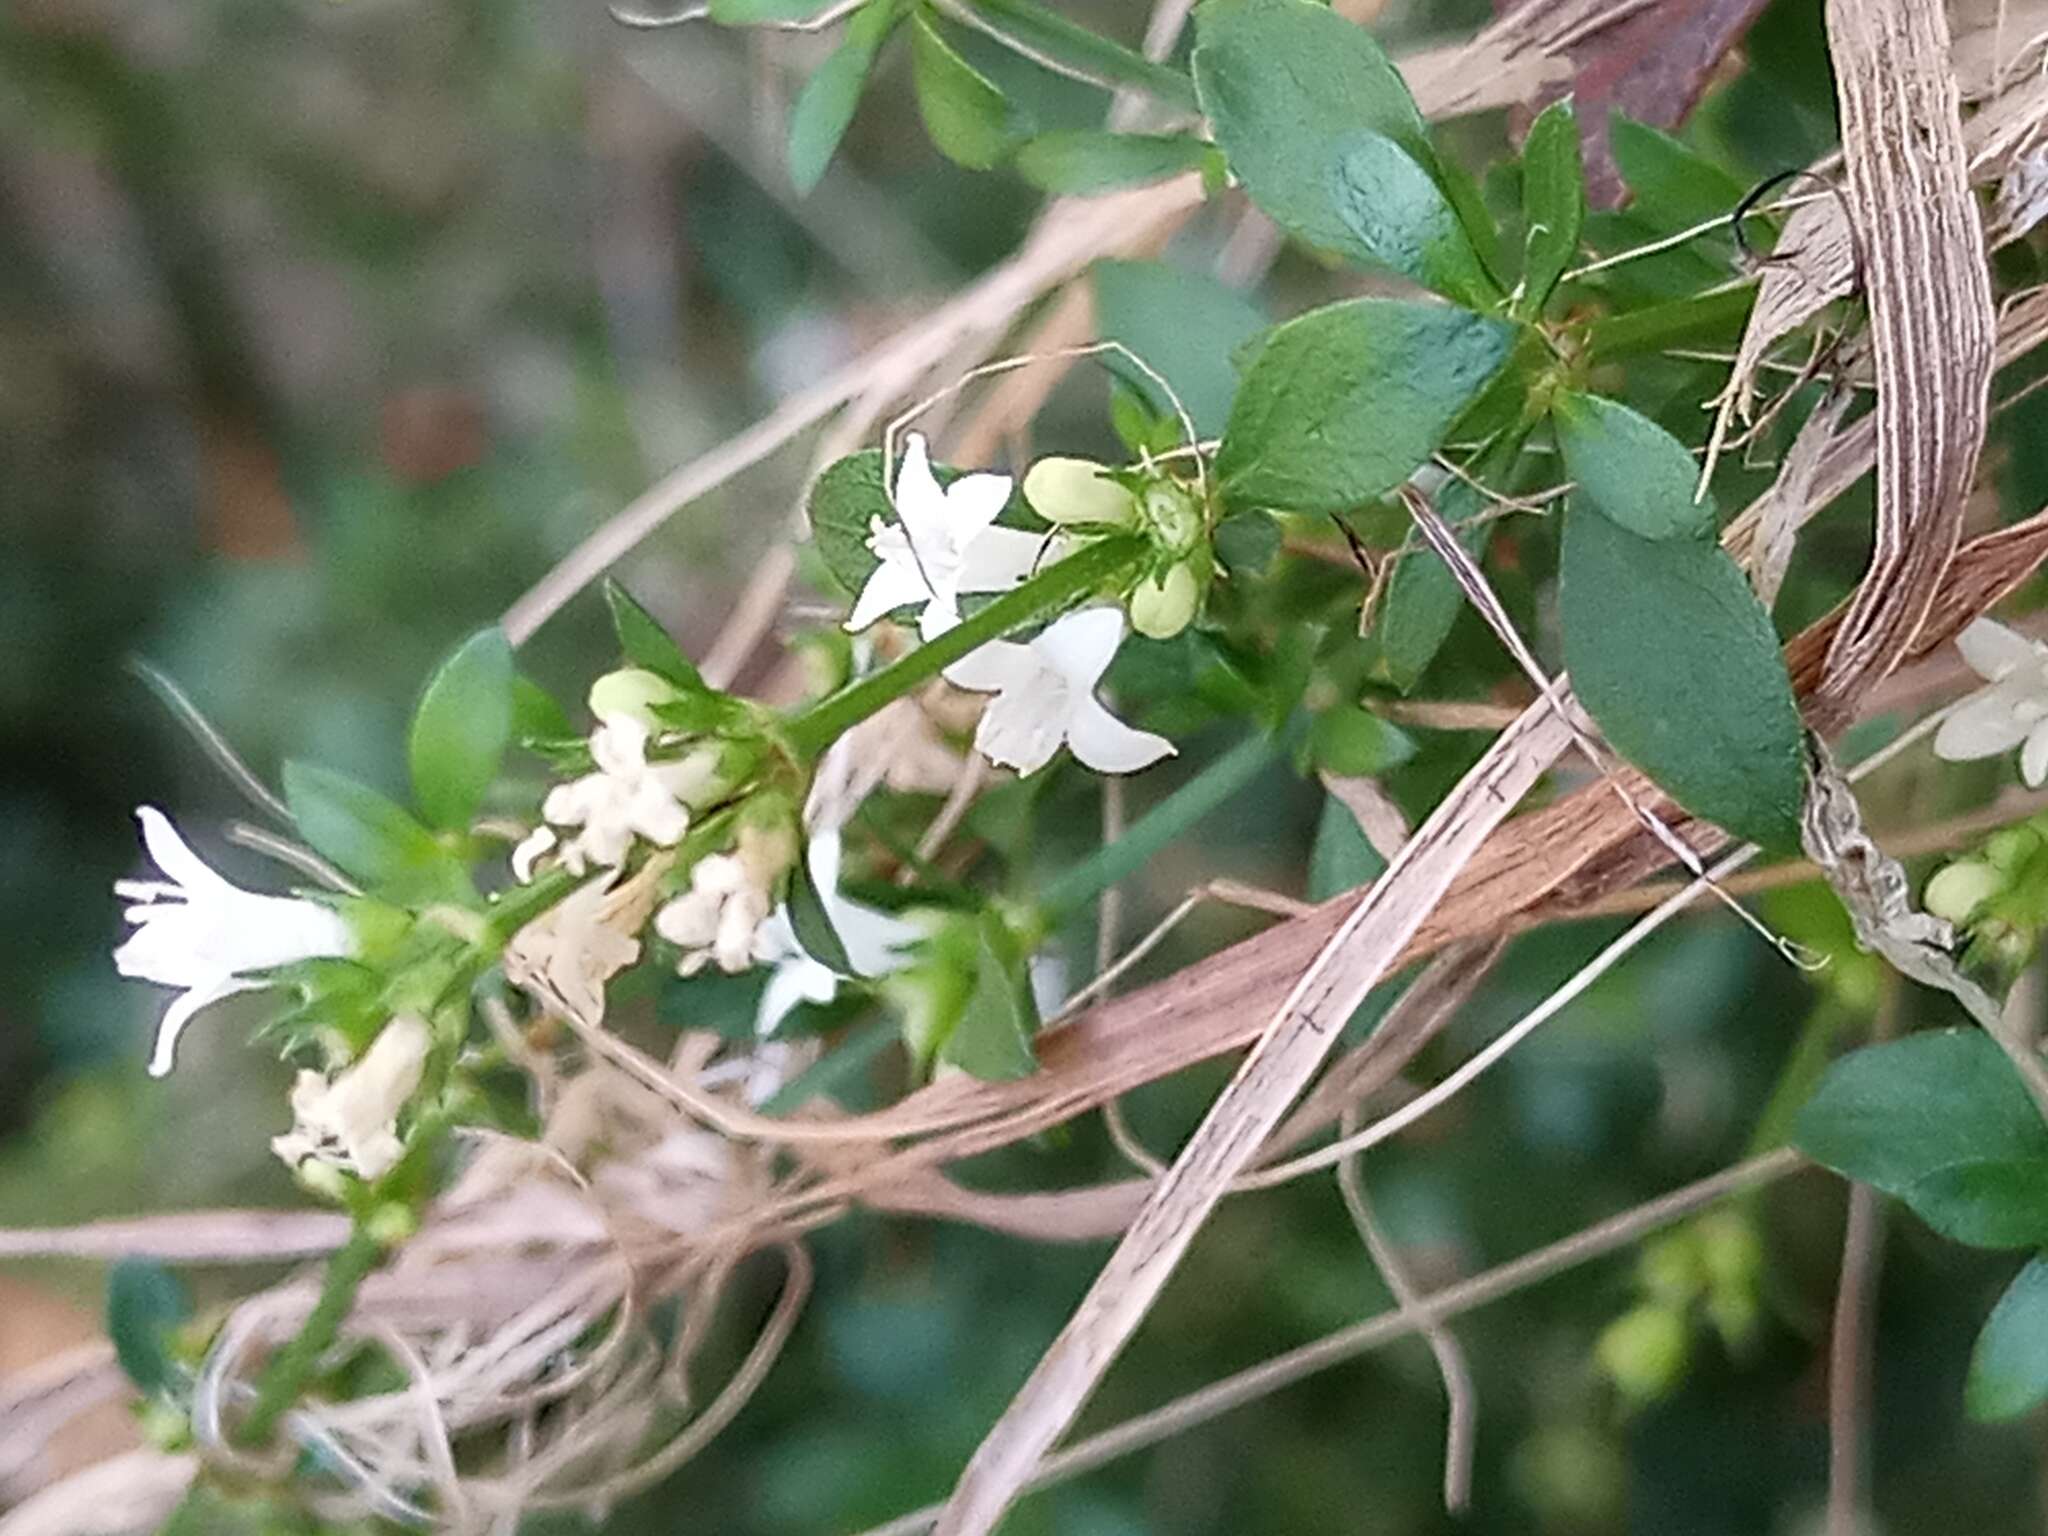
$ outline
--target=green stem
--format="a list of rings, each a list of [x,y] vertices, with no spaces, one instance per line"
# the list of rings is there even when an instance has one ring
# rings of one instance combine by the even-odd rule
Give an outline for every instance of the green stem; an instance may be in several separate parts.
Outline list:
[[[784,726],[785,741],[800,758],[812,761],[846,731],[939,674],[942,669],[1014,629],[1054,613],[1075,597],[1135,569],[1148,546],[1136,536],[1118,535],[1100,540],[1061,560],[894,663],[854,683],[789,719]]]
[[[238,1442],[249,1447],[267,1444],[283,1414],[296,1402],[352,1309],[359,1288],[378,1263],[384,1249],[359,1216],[347,1241],[329,1260],[318,1300],[301,1331],[272,1358],[258,1386],[256,1401],[235,1435]]]

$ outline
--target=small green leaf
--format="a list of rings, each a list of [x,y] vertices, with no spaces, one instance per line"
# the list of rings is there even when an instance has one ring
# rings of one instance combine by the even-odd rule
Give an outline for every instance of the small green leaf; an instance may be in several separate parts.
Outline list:
[[[1730,213],[1743,195],[1744,187],[1731,173],[1672,136],[1616,111],[1609,115],[1609,139],[1614,159],[1633,195],[1629,213],[1674,230],[1706,222]]]
[[[709,0],[709,17],[714,23],[725,26],[751,26],[809,19],[826,8],[820,0]]]
[[[1755,299],[1756,285],[1744,285],[1601,316],[1588,327],[1587,346],[1591,355],[1603,363],[1682,346],[1721,344],[1733,345],[1743,329]]]
[[[933,144],[951,161],[971,169],[989,170],[1008,154],[1013,142],[1010,105],[999,88],[971,65],[940,32],[929,16],[920,11],[911,18],[914,85],[920,113]]]
[[[1424,546],[1402,555],[1388,583],[1375,630],[1382,673],[1396,687],[1405,694],[1419,683],[1450,634],[1466,599],[1449,567],[1435,551]],[[1484,495],[1464,479],[1452,479],[1436,495],[1436,509],[1446,523],[1459,530],[1458,540],[1475,561],[1483,559],[1497,521],[1490,519],[1471,520],[1486,509]]]
[[[1513,326],[1449,306],[1366,297],[1316,309],[1275,329],[1249,369],[1235,399],[1216,463],[1227,496],[1235,506],[1262,505],[1287,511],[1335,513],[1372,501],[1399,485],[1439,446],[1447,430],[1507,358],[1516,333]]]
[[[810,957],[842,977],[853,977],[858,974],[835,927],[823,897],[811,875],[807,856],[800,856],[792,868],[787,896],[791,925],[799,944]]]
[[[875,61],[900,15],[895,0],[872,0],[853,16],[839,45],[809,78],[792,109],[788,140],[788,161],[791,180],[799,194],[808,194],[820,180],[850,124]]]
[[[2048,1243],[2048,1129],[2003,1052],[1981,1030],[1929,1032],[1857,1051],[1832,1065],[1794,1123],[1794,1143],[1815,1160],[1903,1200],[1930,1226],[1957,1241],[1988,1247],[2020,1247]]]
[[[1399,72],[1369,32],[1312,0],[1207,0],[1196,12],[1198,44],[1191,61],[1202,108],[1234,174],[1254,201],[1286,230],[1314,246],[1369,258],[1333,201],[1330,173],[1340,146],[1362,130],[1383,135],[1433,178],[1439,167],[1423,120]]]
[[[1195,90],[1185,74],[1098,34],[1034,0],[966,0],[993,20],[1004,34],[1049,59],[1094,78],[1142,90],[1175,107],[1191,110],[1196,106]]]
[[[2029,1261],[1996,1304],[1974,1346],[1965,1389],[1965,1407],[1971,1417],[1980,1421],[1999,1421],[2019,1416],[2048,1398],[2048,1258],[2037,1257]]]
[[[1594,510],[1643,539],[1707,539],[1713,536],[1719,519],[1711,494],[1695,502],[1700,467],[1683,444],[1657,424],[1617,401],[1564,389],[1557,394],[1552,412],[1566,475],[1578,483],[1572,505]]]
[[[1417,749],[1413,740],[1392,724],[1360,706],[1346,705],[1325,711],[1315,718],[1307,747],[1317,768],[1344,777],[1362,777],[1379,775],[1412,759]]]
[[[1104,260],[1092,267],[1097,333],[1104,341],[1117,341],[1168,382],[1203,438],[1221,434],[1239,384],[1231,358],[1237,349],[1270,328],[1269,317],[1241,291],[1211,277],[1160,262]],[[1162,415],[1170,405],[1159,385],[1112,353],[1104,361]]]
[[[1797,848],[1805,782],[1802,726],[1771,622],[1733,560],[1713,541],[1643,539],[1589,508],[1570,506],[1565,514],[1559,600],[1565,657],[1575,692],[1613,746],[1689,811],[1771,849]]]
[[[1461,303],[1477,308],[1497,303],[1501,294],[1481,265],[1459,219],[1437,182],[1404,150],[1384,134],[1363,130],[1337,142],[1329,170],[1330,199],[1338,218],[1352,238],[1349,251]]]
[[[1136,134],[1091,130],[1061,130],[1041,134],[1022,146],[1015,159],[1016,170],[1031,184],[1048,193],[1087,196],[1129,186],[1151,183],[1204,167],[1217,154],[1213,146],[1190,134]]]
[[[623,656],[633,664],[663,677],[687,691],[700,692],[708,688],[698,670],[664,628],[619,582],[607,577],[603,591]]]
[[[995,913],[983,913],[979,925],[979,943],[974,988],[960,1018],[939,1053],[940,1059],[986,1081],[1005,1081],[1029,1075],[1037,1066],[1032,1041],[1038,1026],[1025,960],[1012,936]]]
[[[1584,183],[1578,124],[1569,98],[1552,103],[1533,122],[1523,144],[1522,167],[1525,250],[1522,286],[1515,313],[1527,319],[1539,315],[1557,282],[1576,256],[1585,213]]]
[[[1326,795],[1311,849],[1308,868],[1307,893],[1311,901],[1320,902],[1365,885],[1378,878],[1387,866],[1384,858],[1365,835],[1353,813],[1333,795]]]
[[[883,480],[881,451],[865,450],[837,460],[816,478],[806,505],[814,544],[829,572],[850,597],[859,593],[880,562],[867,545],[874,517],[893,521],[895,514]]]
[[[1217,526],[1212,538],[1217,561],[1231,574],[1260,575],[1269,570],[1282,549],[1283,535],[1275,518],[1261,510],[1249,510],[1227,516]]]
[[[313,849],[356,880],[402,904],[442,900],[473,901],[474,891],[465,866],[402,808],[366,785],[318,765],[290,760],[282,771],[285,797],[299,831]]]
[[[191,1296],[180,1278],[163,1264],[152,1259],[124,1258],[109,1271],[106,1298],[106,1327],[122,1370],[144,1394],[155,1395],[174,1385],[177,1373],[170,1351],[170,1336],[191,1317]]]
[[[561,705],[547,690],[523,675],[515,675],[512,685],[512,730],[516,741],[557,740],[575,735],[574,729]]]
[[[512,733],[514,716],[512,647],[502,631],[494,625],[471,636],[443,664],[428,683],[412,721],[408,741],[409,764],[416,802],[430,823],[451,829],[466,825],[496,777]]]

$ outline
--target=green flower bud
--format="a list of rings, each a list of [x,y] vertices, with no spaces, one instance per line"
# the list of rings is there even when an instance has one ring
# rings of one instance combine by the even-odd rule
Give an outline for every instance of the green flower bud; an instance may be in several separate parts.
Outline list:
[[[1972,859],[1956,861],[1941,869],[1928,882],[1923,893],[1923,904],[1929,913],[1958,926],[1966,924],[1986,903],[2004,892],[2009,884],[2007,876],[1991,864]]]
[[[1140,581],[1130,597],[1129,610],[1132,626],[1138,633],[1154,639],[1166,640],[1181,632],[1194,618],[1200,603],[1200,584],[1191,562],[1181,561],[1169,567],[1162,578],[1150,575]]]
[[[1711,1284],[1717,1288],[1732,1287],[1753,1288],[1762,1273],[1765,1255],[1761,1240],[1752,1221],[1737,1211],[1720,1211],[1701,1218],[1696,1224],[1701,1256]]]
[[[600,720],[621,715],[635,719],[651,731],[660,729],[660,723],[653,711],[653,706],[675,702],[683,696],[675,686],[657,674],[641,668],[625,668],[602,675],[591,686],[588,697],[591,713]]]
[[[2016,874],[2024,864],[2043,849],[2042,835],[2029,825],[2003,829],[1987,839],[1984,849],[1984,859],[1995,869],[2009,876]]]
[[[1666,1394],[1682,1379],[1690,1344],[1685,1318],[1679,1311],[1657,1304],[1645,1304],[1615,1319],[1601,1334],[1595,1346],[1595,1359],[1600,1369],[1632,1405],[1644,1405]]]
[[[1026,473],[1023,484],[1024,497],[1039,514],[1054,524],[1103,524],[1127,527],[1135,521],[1138,506],[1131,492],[1108,476],[1107,467],[1086,459],[1054,456],[1038,460]]]
[[[386,1201],[378,1204],[370,1214],[366,1223],[366,1230],[377,1243],[386,1248],[395,1248],[415,1235],[419,1226],[418,1214],[408,1205],[399,1201]]]
[[[1171,480],[1158,480],[1146,487],[1142,504],[1145,518],[1160,543],[1176,552],[1191,550],[1204,531],[1204,520],[1201,509],[1194,496],[1183,486]]]
[[[1645,1244],[1638,1259],[1637,1276],[1642,1288],[1657,1302],[1681,1309],[1704,1289],[1709,1278],[1701,1241],[1690,1228],[1682,1228]]]

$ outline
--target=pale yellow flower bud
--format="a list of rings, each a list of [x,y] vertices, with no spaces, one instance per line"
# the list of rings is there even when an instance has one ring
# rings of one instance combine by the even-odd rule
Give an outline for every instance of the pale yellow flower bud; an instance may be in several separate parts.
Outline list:
[[[1106,466],[1086,459],[1054,456],[1033,463],[1022,482],[1025,498],[1039,514],[1054,524],[1103,524],[1127,527],[1135,521],[1138,506],[1131,492],[1107,476]]]
[[[1191,564],[1184,561],[1169,567],[1163,577],[1148,576],[1139,582],[1130,599],[1129,610],[1132,626],[1139,633],[1153,639],[1168,639],[1181,632],[1194,618],[1200,603],[1199,581]]]
[[[1922,901],[1929,913],[1953,924],[1962,925],[1986,902],[2003,893],[2007,886],[2007,877],[1989,864],[1975,860],[1958,860],[1939,871],[1928,881]]]
[[[620,716],[631,718],[652,731],[660,730],[660,723],[653,711],[653,706],[674,702],[682,696],[677,688],[654,672],[638,668],[625,668],[604,674],[595,680],[589,691],[588,701],[592,714],[601,721]]]

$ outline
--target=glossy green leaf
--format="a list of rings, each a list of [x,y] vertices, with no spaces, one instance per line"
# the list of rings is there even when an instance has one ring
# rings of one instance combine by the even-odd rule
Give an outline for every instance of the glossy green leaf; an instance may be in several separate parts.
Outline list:
[[[667,631],[616,579],[607,578],[602,589],[623,656],[632,664],[653,672],[686,690],[701,691],[707,688],[698,670]]]
[[[1556,284],[1576,256],[1585,213],[1585,193],[1578,124],[1570,99],[1556,101],[1538,115],[1525,138],[1522,153],[1523,204],[1525,233],[1523,276],[1516,312],[1526,318],[1539,315]]]
[[[1032,1041],[1039,1022],[1031,995],[1025,958],[996,913],[983,913],[979,923],[979,944],[974,987],[960,1018],[939,1052],[940,1059],[984,1080],[999,1081],[1028,1076],[1037,1066]]]
[[[1566,475],[1577,484],[1572,505],[1598,512],[1637,536],[1650,540],[1712,538],[1717,527],[1717,510],[1711,494],[1695,502],[1700,466],[1683,444],[1653,421],[1613,399],[1566,390],[1558,392],[1553,405],[1553,420]]]
[[[162,1263],[152,1259],[126,1258],[116,1263],[108,1274],[106,1296],[106,1329],[121,1369],[143,1394],[155,1395],[175,1384],[177,1373],[170,1350],[170,1336],[191,1317],[191,1297],[181,1279]]]
[[[1771,621],[1732,559],[1713,541],[1643,539],[1589,508],[1570,506],[1565,515],[1559,601],[1565,656],[1575,692],[1613,746],[1689,811],[1770,849],[1796,849],[1805,778],[1801,723]]]
[[[1325,306],[1278,327],[1252,363],[1234,401],[1216,463],[1227,497],[1235,506],[1258,505],[1299,512],[1339,512],[1372,500],[1395,488],[1439,446],[1447,430],[1507,358],[1516,331],[1505,323],[1439,304],[1366,297]]]
[[[1310,854],[1307,877],[1308,899],[1319,902],[1365,885],[1378,878],[1387,866],[1384,858],[1365,835],[1353,813],[1333,795],[1325,796]]]
[[[402,808],[370,787],[327,768],[299,761],[286,762],[282,775],[286,801],[301,835],[315,851],[373,891],[401,903],[475,899],[466,867]]]
[[[1362,129],[1334,145],[1328,173],[1329,197],[1337,217],[1351,238],[1346,250],[1456,301],[1477,308],[1498,302],[1501,293],[1482,267],[1459,219],[1437,183],[1412,156],[1384,134]]]
[[[2037,1257],[2029,1261],[2002,1296],[1980,1332],[1974,1348],[1965,1388],[1965,1407],[1971,1417],[1985,1422],[2014,1418],[2048,1399],[2048,1259]]]
[[[849,21],[841,42],[809,78],[792,108],[788,141],[788,163],[791,180],[799,193],[808,193],[822,177],[850,123],[878,54],[899,16],[895,0],[871,0]]]
[[[810,957],[841,976],[851,977],[857,974],[819,889],[811,876],[807,856],[800,856],[791,870],[787,901],[792,928],[799,943]]]
[[[514,715],[512,647],[502,631],[494,625],[471,636],[439,668],[428,683],[412,721],[408,739],[408,757],[416,804],[430,823],[447,828],[463,827],[475,812],[497,774],[512,736]]]
[[[1957,1241],[1985,1247],[2017,1247],[2048,1243],[2048,1129],[2004,1053],[1981,1030],[1965,1029],[1925,1033],[1857,1051],[1833,1064],[1796,1120],[1793,1140],[1813,1159],[1903,1200],[1929,1225]]]
[[[1312,245],[1370,259],[1333,199],[1331,172],[1341,148],[1363,130],[1384,136],[1433,177],[1438,165],[1423,119],[1397,69],[1367,31],[1312,0],[1207,0],[1196,12],[1198,44],[1191,63],[1203,110],[1233,172],[1254,201],[1286,230]]]
[[[1097,334],[1121,344],[1167,381],[1204,438],[1221,434],[1238,387],[1238,375],[1230,360],[1235,350],[1270,327],[1268,316],[1244,293],[1209,276],[1155,261],[1100,261],[1092,268]],[[1103,361],[1162,415],[1170,409],[1168,399],[1156,383],[1112,353]]]
[[[1037,53],[1091,78],[1144,91],[1173,106],[1192,110],[1197,103],[1194,88],[1186,75],[1077,23],[1035,0],[966,0],[991,19],[1004,34]]]
[[[1088,195],[1154,182],[1206,167],[1217,154],[1213,146],[1190,134],[1135,134],[1093,130],[1060,130],[1039,135],[1022,146],[1015,159],[1016,170],[1035,187],[1055,194]]]
[[[1310,755],[1317,768],[1343,777],[1377,776],[1414,758],[1416,746],[1412,738],[1379,716],[1356,705],[1341,705],[1316,716],[1308,742]]]
[[[926,14],[919,12],[911,20],[913,80],[920,113],[933,144],[949,159],[970,169],[990,169],[1008,155],[1014,141],[1010,105],[999,88],[964,59]]]

